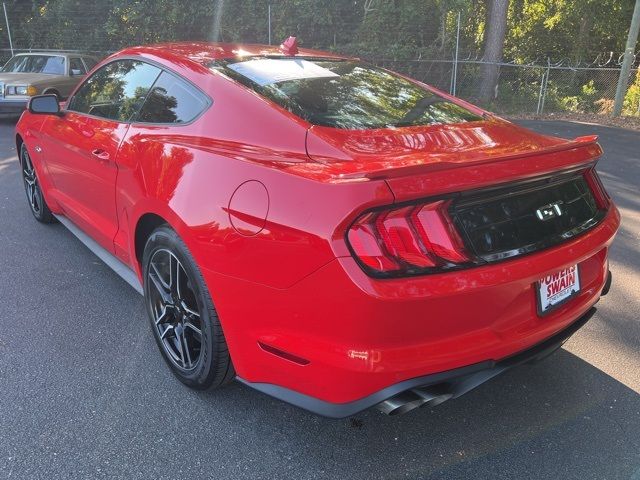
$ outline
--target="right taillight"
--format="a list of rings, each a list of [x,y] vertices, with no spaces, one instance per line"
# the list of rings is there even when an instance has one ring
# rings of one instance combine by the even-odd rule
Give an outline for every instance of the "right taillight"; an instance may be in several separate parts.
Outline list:
[[[595,169],[596,168],[591,168],[585,172],[585,178],[590,188],[595,200],[597,205],[600,210],[606,210],[610,207],[611,200],[604,187]]]
[[[348,242],[355,257],[369,274],[381,276],[402,276],[437,272],[470,264],[474,262],[467,252],[448,214],[449,200],[438,200],[432,202],[410,205],[398,208],[380,210],[365,213],[352,224],[347,235]]]

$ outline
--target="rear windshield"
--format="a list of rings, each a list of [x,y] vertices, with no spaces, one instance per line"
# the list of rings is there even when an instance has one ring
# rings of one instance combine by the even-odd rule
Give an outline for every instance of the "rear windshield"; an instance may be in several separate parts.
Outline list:
[[[210,68],[218,71],[250,88],[312,124],[345,129],[369,129],[458,123],[481,120],[479,116],[462,107],[447,100],[420,86],[380,68],[360,62],[322,59],[255,58],[244,60],[219,60],[210,64]]]
[[[65,68],[64,57],[43,55],[26,55],[24,56],[16,56],[9,60],[3,69],[4,72],[21,73],[36,73],[60,75],[65,75]]]

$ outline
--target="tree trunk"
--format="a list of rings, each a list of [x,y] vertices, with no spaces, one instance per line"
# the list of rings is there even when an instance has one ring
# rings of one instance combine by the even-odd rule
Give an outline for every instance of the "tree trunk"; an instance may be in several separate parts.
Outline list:
[[[485,63],[482,64],[481,73],[481,85],[479,91],[479,99],[483,102],[489,102],[495,98],[495,93],[498,82],[500,67],[496,64],[502,62],[507,23],[507,17],[509,0],[487,0],[488,22],[485,28],[485,43],[483,59]]]

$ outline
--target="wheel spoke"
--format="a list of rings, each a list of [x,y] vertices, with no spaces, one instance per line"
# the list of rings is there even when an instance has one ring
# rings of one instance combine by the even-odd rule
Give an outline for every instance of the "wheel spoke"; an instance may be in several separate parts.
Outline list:
[[[169,254],[170,256],[169,260],[170,276],[170,281],[169,285],[171,293],[176,294],[179,298],[179,271],[180,265],[178,260],[173,254]]]
[[[175,335],[176,344],[182,366],[186,368],[185,351],[185,349],[183,343],[183,330],[180,334],[177,329],[174,329]]]
[[[174,326],[170,325],[163,331],[163,332],[160,337],[161,340],[164,340],[169,332],[172,331],[174,331]]]
[[[187,328],[188,328],[200,339],[202,335],[202,334],[201,330],[192,323],[188,321],[184,323],[184,327]]]
[[[175,274],[176,272],[175,281],[175,292],[177,296],[177,298],[181,299],[183,298],[182,293],[182,274],[181,274],[183,271],[182,267],[176,259],[176,269]]]
[[[164,284],[155,266],[152,261],[151,265],[153,272],[149,272],[148,277],[151,282],[157,291],[160,295],[163,305],[172,305],[172,299],[170,293]]]
[[[180,333],[179,338],[182,346],[183,343],[183,348],[184,356],[186,360],[188,363],[188,365],[184,365],[188,368],[191,368],[192,366],[191,354],[190,353],[188,341],[185,332],[184,328],[183,328]]]
[[[170,307],[169,305],[163,304],[162,307],[162,311],[155,321],[156,326],[166,322],[167,319],[168,321],[169,316],[168,311]]]
[[[34,210],[34,211],[39,212],[40,208],[39,201],[39,192],[36,183],[32,188],[32,206]]]
[[[191,318],[195,318],[199,319],[200,318],[200,314],[196,311],[192,309],[188,306],[184,300],[183,301],[182,299],[181,304],[182,307]]]
[[[159,280],[166,291],[170,291],[170,283],[167,283],[162,276],[155,262],[151,262],[151,267],[157,278],[157,280]]]

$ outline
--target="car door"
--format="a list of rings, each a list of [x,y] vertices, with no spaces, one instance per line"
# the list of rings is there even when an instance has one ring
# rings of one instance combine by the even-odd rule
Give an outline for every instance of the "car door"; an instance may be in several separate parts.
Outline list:
[[[118,225],[115,198],[115,186],[118,168],[115,159],[121,143],[130,126],[129,119],[136,113],[159,74],[161,69],[144,62],[135,60],[117,60],[102,67],[84,82],[68,103],[61,115],[48,117],[42,131],[43,154],[47,164],[54,187],[54,195],[68,218],[106,249],[113,252],[113,241]]]

